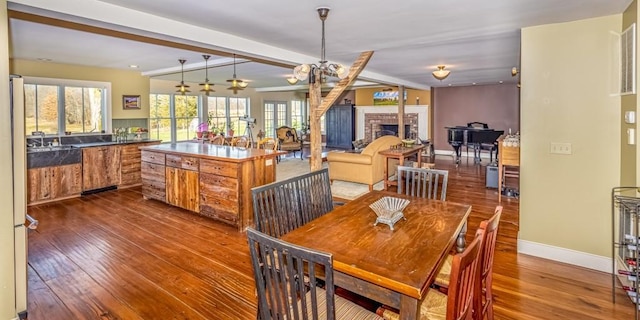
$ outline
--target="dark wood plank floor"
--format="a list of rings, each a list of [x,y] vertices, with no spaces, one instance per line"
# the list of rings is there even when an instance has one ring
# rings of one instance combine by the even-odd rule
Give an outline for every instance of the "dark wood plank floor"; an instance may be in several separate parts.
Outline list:
[[[256,305],[253,281],[245,236],[233,228],[152,200],[144,201],[138,188],[106,192],[29,208],[29,213],[40,221],[39,229],[29,232],[29,319],[255,319]],[[497,319],[633,319],[633,306],[622,292],[618,292],[618,305],[611,302],[610,275],[515,253],[518,225],[518,199],[506,199],[503,217],[500,225],[499,240],[494,269],[495,310]],[[451,170],[447,200],[472,204],[473,209],[469,222],[469,234],[473,234],[480,221],[489,217],[497,204],[497,190],[484,188],[485,167],[464,162],[457,169],[448,157],[436,159],[437,167]]]

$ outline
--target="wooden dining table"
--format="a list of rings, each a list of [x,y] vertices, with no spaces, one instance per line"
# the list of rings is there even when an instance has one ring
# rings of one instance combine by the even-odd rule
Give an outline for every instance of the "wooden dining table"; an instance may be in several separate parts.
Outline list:
[[[467,219],[471,211],[471,205],[408,196],[386,191],[373,191],[351,201],[283,236],[282,240],[302,246],[332,254],[334,262],[334,281],[335,285],[400,310],[400,319],[418,319],[420,302],[426,295],[447,255],[456,243],[464,245],[458,238],[464,239]],[[409,199],[411,203],[402,211],[406,219],[396,222],[392,231],[385,223],[374,226],[377,216],[369,205],[385,196]]]

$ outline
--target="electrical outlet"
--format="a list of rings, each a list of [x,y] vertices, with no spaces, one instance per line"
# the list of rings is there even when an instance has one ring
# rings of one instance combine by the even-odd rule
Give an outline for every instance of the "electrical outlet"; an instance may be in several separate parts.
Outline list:
[[[553,154],[561,154],[568,155],[572,154],[572,147],[571,143],[558,143],[552,142],[550,146],[550,153]]]

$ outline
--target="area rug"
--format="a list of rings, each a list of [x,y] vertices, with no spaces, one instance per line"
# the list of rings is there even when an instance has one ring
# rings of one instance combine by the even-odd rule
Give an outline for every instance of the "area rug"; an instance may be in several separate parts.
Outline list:
[[[280,163],[277,164],[276,171],[276,181],[279,181],[310,172],[310,168],[308,159],[302,160],[298,158],[287,157],[281,159]],[[352,200],[360,196],[369,192],[368,185],[364,184],[335,180],[331,186],[332,195],[337,198],[348,200]],[[374,185],[374,190],[382,190],[384,186],[382,181]],[[328,167],[328,164],[324,161],[323,166],[324,168]]]

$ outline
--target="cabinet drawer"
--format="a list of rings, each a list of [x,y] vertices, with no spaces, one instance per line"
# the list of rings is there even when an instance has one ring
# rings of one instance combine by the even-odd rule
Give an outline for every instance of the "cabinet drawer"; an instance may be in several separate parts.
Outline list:
[[[166,190],[165,186],[166,186],[164,181],[160,182],[159,181],[147,180],[143,179],[142,186],[142,193],[146,198],[155,199],[166,202]]]
[[[163,165],[165,164],[165,154],[163,153],[152,152],[143,150],[141,158],[142,158],[142,161],[158,164]]]
[[[165,178],[165,166],[153,163],[145,162],[141,162],[141,178],[144,180],[162,181],[164,184]]]
[[[238,180],[233,178],[226,177],[210,174],[200,173],[200,192],[203,197],[207,199],[222,198],[231,202],[237,202],[239,197]]]
[[[238,169],[239,165],[238,163],[219,161],[215,160],[203,159],[202,158],[200,168],[200,172],[229,177],[236,178],[238,177]]]
[[[186,156],[170,155],[166,155],[166,165],[169,167],[181,168],[187,170],[198,171],[199,165],[199,158],[192,157]]]

